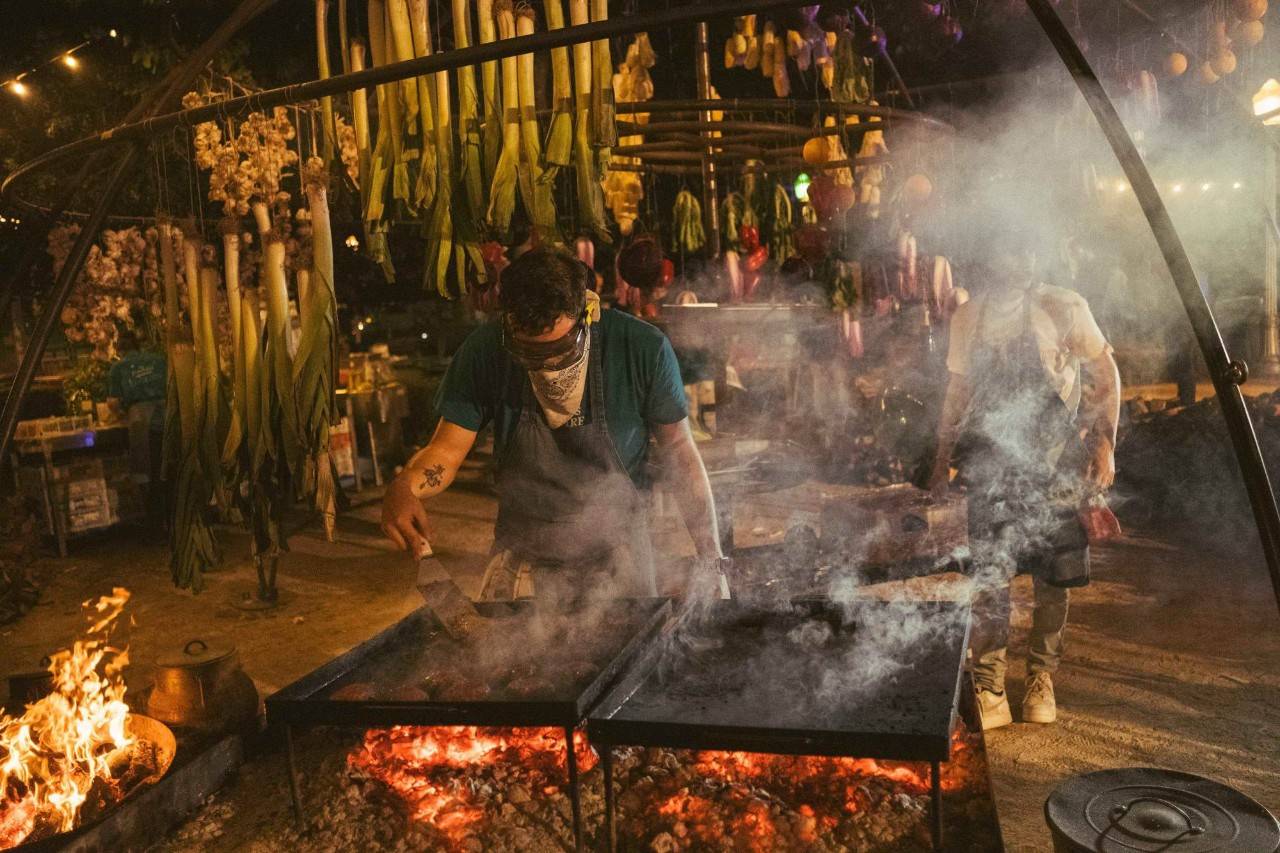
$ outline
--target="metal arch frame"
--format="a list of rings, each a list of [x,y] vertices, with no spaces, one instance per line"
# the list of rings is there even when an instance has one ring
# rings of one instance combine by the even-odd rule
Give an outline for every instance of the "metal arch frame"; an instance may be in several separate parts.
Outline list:
[[[1273,490],[1240,386],[1249,378],[1245,362],[1231,359],[1217,324],[1180,237],[1133,140],[1082,51],[1047,0],[1025,0],[1084,97],[1134,191],[1171,274],[1208,366],[1254,515],[1278,607],[1280,609],[1280,518]]]

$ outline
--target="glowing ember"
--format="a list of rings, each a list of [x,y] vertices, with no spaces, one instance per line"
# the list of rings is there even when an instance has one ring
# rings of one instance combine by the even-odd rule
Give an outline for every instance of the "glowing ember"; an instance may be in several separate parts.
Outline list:
[[[927,810],[929,783],[927,765],[893,763],[862,759],[788,756],[731,752],[699,752],[629,747],[615,749],[619,836],[623,850],[734,850],[743,851],[816,850],[911,850],[928,848]],[[391,794],[408,823],[401,831],[416,844],[434,849],[504,851],[557,850],[570,844],[563,732],[558,729],[504,729],[464,727],[398,728],[366,732],[363,744],[347,758],[353,779],[377,781],[374,792]],[[944,768],[943,783],[952,802],[965,803],[983,773],[973,736],[960,729],[954,741],[952,762]],[[579,732],[574,742],[583,774],[582,796],[587,846],[603,844],[601,780],[595,756]]]
[[[486,813],[466,772],[493,765],[517,766],[526,780],[526,787],[545,796],[556,794],[567,782],[564,730],[555,728],[414,727],[404,726],[366,732],[364,744],[348,758],[350,768],[382,783],[404,803],[412,820],[432,825],[451,844],[460,845],[471,829]],[[596,765],[596,756],[586,742],[584,732],[576,732],[575,746],[580,770],[585,771]]]
[[[115,759],[134,741],[125,733],[129,715],[122,672],[128,661],[127,649],[114,648],[109,640],[130,593],[115,587],[113,594],[83,605],[90,624],[84,637],[52,656],[53,693],[28,706],[19,718],[0,714],[0,850],[17,845],[37,831],[60,832],[73,829],[94,785],[109,785],[113,775]]]

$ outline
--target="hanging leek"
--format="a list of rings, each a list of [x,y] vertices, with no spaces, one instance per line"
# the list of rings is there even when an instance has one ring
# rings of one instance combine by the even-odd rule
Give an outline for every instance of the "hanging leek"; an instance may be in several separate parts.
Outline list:
[[[526,199],[531,219],[541,239],[549,243],[559,243],[560,238],[556,217],[553,183],[544,179],[542,147],[535,100],[534,53],[524,53],[517,56],[518,94],[522,150],[529,195]],[[531,7],[522,5],[516,15],[515,32],[518,37],[533,35],[535,13]]]
[[[481,66],[483,120],[482,127],[484,178],[487,185],[492,184],[495,178],[503,139],[503,126],[502,107],[498,90],[498,61],[485,61]],[[477,28],[479,44],[488,44],[497,40],[492,0],[476,0]]]
[[[465,66],[457,70],[459,107],[458,134],[460,144],[459,179],[466,191],[466,204],[453,207],[454,263],[458,294],[467,290],[469,274],[482,284],[486,278],[485,267],[480,250],[482,222],[487,208],[485,174],[481,166],[484,158],[482,129],[480,123],[480,96],[477,91],[474,66]],[[463,49],[471,45],[471,25],[467,0],[452,0],[452,6],[455,48]]]
[[[419,162],[413,198],[413,209],[425,217],[436,199],[438,186],[440,196],[449,197],[451,190],[447,180],[441,180],[436,161],[447,153],[438,149],[437,117],[433,104],[436,96],[431,78],[420,74],[414,80],[421,129]],[[432,52],[426,0],[408,0],[409,54],[405,56],[398,51],[398,59],[426,57]],[[405,0],[390,0],[389,10],[403,6]]]
[[[605,220],[603,194],[599,181],[595,153],[592,149],[592,93],[596,80],[592,63],[593,46],[584,42],[573,44],[575,105],[574,158],[580,225],[591,232],[599,239],[609,240],[609,231]],[[580,26],[589,23],[588,0],[569,0],[571,26]]]
[[[388,193],[393,197],[399,158],[399,90],[395,84],[379,84],[376,90],[378,117],[377,136],[370,162],[369,176],[367,190],[363,185],[366,248],[370,258],[380,265],[387,281],[394,281],[395,275],[387,242],[388,225],[385,221]],[[384,0],[368,0],[369,50],[373,68],[386,63],[386,33]],[[353,51],[353,65],[364,54]],[[404,180],[407,196],[407,176]]]
[[[497,232],[504,235],[509,231],[511,219],[514,212],[516,189],[520,176],[520,154],[521,142],[517,62],[515,57],[506,57],[501,60],[502,124],[502,146],[490,192],[489,224]],[[512,0],[496,0],[495,12],[500,38],[513,38],[515,33]],[[522,184],[521,191],[525,198],[526,206],[530,206],[531,186],[527,191]]]
[[[546,168],[540,180],[547,182],[553,181],[560,168],[566,167],[570,164],[573,142],[573,93],[570,66],[570,51],[566,48],[555,48],[550,51],[553,83],[552,92],[552,110],[546,157]],[[543,0],[548,31],[564,28],[564,14],[561,0]]]
[[[336,511],[336,490],[328,450],[330,425],[336,418],[337,341],[332,234],[327,199],[328,175],[323,161],[313,157],[303,167],[302,178],[311,218],[312,236],[312,257],[307,294],[298,296],[301,333],[294,369],[293,384],[305,457],[302,485],[304,493],[312,496],[314,508],[322,514],[327,538],[333,540]]]
[[[322,80],[330,78],[327,19],[328,0],[315,0],[315,24],[317,53],[318,79]],[[336,138],[335,123],[332,99],[329,95],[320,98],[322,133],[321,148],[322,156],[326,164],[331,163],[334,155],[334,145]]]
[[[613,71],[609,39],[594,40],[591,51],[594,75],[594,83],[592,89],[592,143],[596,149],[601,172],[607,172],[611,156],[611,148],[617,144],[617,134],[612,81]],[[591,19],[593,23],[608,21],[608,0],[591,0]]]

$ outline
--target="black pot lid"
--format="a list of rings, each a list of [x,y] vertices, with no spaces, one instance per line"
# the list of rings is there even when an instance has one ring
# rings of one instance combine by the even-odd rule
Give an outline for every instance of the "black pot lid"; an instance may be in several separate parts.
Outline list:
[[[1123,768],[1080,775],[1066,780],[1050,795],[1044,807],[1049,827],[1082,848],[1099,853],[1154,853],[1159,850],[1174,853],[1211,853],[1218,850],[1239,853],[1272,853],[1280,848],[1280,824],[1263,806],[1238,791],[1208,779],[1182,772],[1150,768]]]

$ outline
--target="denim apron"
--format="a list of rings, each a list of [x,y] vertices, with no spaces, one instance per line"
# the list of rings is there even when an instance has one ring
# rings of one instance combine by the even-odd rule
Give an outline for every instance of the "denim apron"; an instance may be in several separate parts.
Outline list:
[[[966,417],[959,463],[967,490],[970,535],[977,549],[991,549],[987,558],[1014,564],[1018,573],[1032,573],[1053,586],[1072,587],[1089,583],[1088,543],[1076,513],[1083,496],[1085,448],[1078,431],[1074,413],[1050,381],[1029,316],[1035,295],[1031,288],[1023,296],[1021,332],[1010,343],[999,347],[981,342],[990,302],[984,299],[975,333],[977,339],[972,369],[973,395]]]
[[[619,596],[655,596],[656,590],[645,495],[635,484],[621,460],[609,432],[604,390],[603,337],[599,324],[591,326],[587,376],[590,418],[584,423],[580,414],[558,429],[551,429],[533,394],[530,378],[523,377],[520,415],[511,438],[497,460],[496,483],[498,514],[495,529],[495,552],[482,582],[481,599],[548,597],[564,600],[610,591]]]

